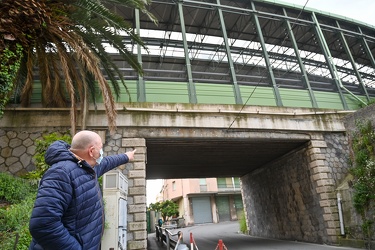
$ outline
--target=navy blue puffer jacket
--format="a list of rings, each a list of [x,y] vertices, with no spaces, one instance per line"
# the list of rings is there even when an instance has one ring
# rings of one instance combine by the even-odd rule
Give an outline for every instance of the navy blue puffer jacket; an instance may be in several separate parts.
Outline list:
[[[77,158],[69,151],[70,145],[63,141],[55,141],[47,150],[45,156],[46,163],[51,166],[46,172],[42,178],[32,213],[29,228],[33,239],[29,249],[36,250],[98,250],[100,246],[101,238],[104,227],[104,215],[102,195],[97,178],[106,172],[120,165],[128,162],[128,155],[122,154],[104,157],[101,163],[93,168],[85,161],[79,162]]]

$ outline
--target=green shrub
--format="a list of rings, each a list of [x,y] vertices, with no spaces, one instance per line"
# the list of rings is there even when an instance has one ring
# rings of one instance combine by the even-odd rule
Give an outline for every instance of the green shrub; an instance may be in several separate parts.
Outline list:
[[[21,227],[29,222],[31,213],[35,199],[35,195],[30,195],[26,197],[19,203],[10,205],[2,209],[0,209],[0,231],[18,231]]]
[[[28,250],[31,240],[31,236],[29,230],[29,225],[28,223],[24,225],[23,225],[18,232],[0,232],[0,249],[8,250],[9,249],[24,250]],[[14,248],[15,246],[16,244],[16,248]]]
[[[16,237],[14,233],[12,232],[0,231],[0,249],[8,250],[9,249],[14,249],[14,246],[16,242]]]
[[[354,177],[352,188],[354,189],[353,202],[356,211],[361,215],[362,221],[362,230],[365,238],[369,241],[371,240],[374,234],[374,216],[373,212],[375,208],[375,132],[370,120],[356,120],[356,130],[351,137],[352,137],[352,145],[353,154],[351,159],[353,166],[350,170]]]
[[[25,198],[27,196],[31,194],[29,193],[34,191],[32,190],[36,190],[36,188],[32,189],[32,185],[26,180],[16,177],[9,175],[11,174],[4,173],[0,173],[0,203],[1,201],[13,204],[14,203],[19,202]]]
[[[28,249],[31,240],[31,236],[28,229],[29,222],[32,209],[36,195],[37,189],[36,185],[32,185],[29,181],[4,173],[0,173],[0,194],[2,205],[0,209],[0,249],[14,249],[17,240],[17,245],[16,249],[19,250]]]
[[[239,221],[240,227],[240,231],[245,234],[248,234],[247,226],[246,224],[246,220],[245,213],[241,213],[241,215]]]
[[[50,166],[46,164],[44,156],[46,151],[50,145],[54,142],[58,140],[62,140],[70,144],[72,139],[71,134],[70,136],[69,132],[61,133],[53,132],[55,133],[48,134],[43,136],[43,139],[39,140],[36,141],[36,153],[34,156],[35,163],[36,167],[36,170],[34,171],[29,172],[26,176],[26,178],[36,180],[40,180],[43,175],[45,172]]]

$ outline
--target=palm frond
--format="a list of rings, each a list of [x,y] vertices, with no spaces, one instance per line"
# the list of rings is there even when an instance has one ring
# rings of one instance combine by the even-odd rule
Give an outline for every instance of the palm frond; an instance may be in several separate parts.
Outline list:
[[[147,6],[151,4],[153,2],[150,0],[103,0],[103,2],[108,4],[110,3],[116,5],[127,7],[134,9],[138,9],[143,13],[147,15],[150,20],[152,20],[156,25],[158,22],[156,18],[152,13],[147,10]]]
[[[87,21],[84,23],[89,23],[96,19],[104,21],[106,23],[105,27],[112,27],[115,29],[122,29],[126,28],[126,29],[130,28],[128,24],[121,17],[110,11],[99,1],[85,0],[79,0],[73,3],[74,6],[78,7],[76,11],[72,13],[71,17],[80,24],[85,22],[81,21]],[[88,14],[90,19],[82,20],[82,12]]]
[[[101,21],[96,22],[92,22],[90,27],[84,30],[76,28],[76,32],[80,34],[86,43],[91,45],[90,46],[94,51],[98,48],[103,47],[103,42],[107,43],[114,48],[118,50],[123,59],[129,63],[139,74],[143,75],[143,70],[136,57],[133,53],[127,50],[126,44],[124,41],[124,35],[115,32],[115,30],[109,28],[105,28],[99,24]],[[131,30],[124,30],[131,40],[140,45],[147,50],[143,42],[140,37]]]
[[[75,51],[75,56],[81,65],[83,65],[95,78],[97,80],[103,96],[103,99],[106,110],[108,121],[108,125],[111,131],[113,132],[116,126],[116,113],[115,106],[112,93],[108,84],[101,71],[100,66],[100,61],[96,56],[85,43],[80,36],[73,32],[68,32],[60,35],[60,37],[64,36],[64,41],[68,43],[72,50]],[[54,31],[57,33],[64,32],[57,29]]]
[[[76,113],[75,108],[76,110],[75,99],[75,94],[73,82],[72,78],[71,78],[68,66],[67,60],[68,58],[64,47],[59,43],[56,44],[56,45],[58,49],[59,53],[58,53],[60,61],[62,66],[62,70],[65,76],[65,82],[70,98],[71,106],[70,113],[71,125],[72,133],[75,134],[76,128],[75,130],[76,120]]]
[[[49,98],[49,94],[51,93],[53,88],[53,84],[51,81],[48,61],[47,56],[44,45],[40,46],[40,44],[37,44],[36,49],[37,58],[39,67],[39,72],[40,80],[43,84],[42,93],[42,102],[44,106],[49,107],[53,107],[51,101],[55,99],[56,98]]]
[[[100,59],[100,63],[109,77],[110,82],[111,80],[112,86],[116,96],[119,96],[120,92],[120,89],[118,84],[116,80],[116,74],[120,79],[124,79],[122,77],[121,71],[117,70],[111,72],[110,69],[116,67],[116,66],[111,57],[109,53],[107,53],[102,43],[98,41],[94,41],[98,39],[96,35],[92,33],[88,34],[89,33],[79,33],[84,41],[86,42],[87,46],[89,46],[92,52],[96,54],[96,56]],[[91,41],[88,44],[87,41]]]
[[[4,28],[11,35],[24,47],[24,55],[19,73],[15,90],[21,93],[21,105],[29,106],[33,89],[33,68],[38,65],[42,91],[43,106],[66,106],[70,101],[72,133],[74,131],[77,120],[77,103],[80,103],[82,112],[82,127],[85,119],[89,97],[96,103],[96,86],[98,86],[102,95],[106,111],[109,129],[112,133],[116,126],[116,110],[112,90],[118,98],[121,90],[119,82],[123,84],[129,96],[130,94],[121,71],[105,48],[103,44],[107,43],[117,50],[122,59],[127,62],[138,74],[143,74],[142,68],[132,51],[127,48],[124,36],[128,37],[131,41],[147,49],[141,38],[134,31],[133,27],[120,16],[110,10],[107,6],[122,6],[132,9],[138,9],[147,15],[157,24],[155,17],[146,9],[151,0],[47,0],[43,1],[35,0],[0,0],[5,8],[1,8],[0,13],[2,17],[0,21],[0,28]],[[7,14],[9,9],[17,10],[20,15],[15,17]],[[105,79],[101,68],[103,68],[112,84],[113,91],[109,86],[109,82]],[[25,24],[22,13],[29,17],[30,22]]]
[[[27,56],[27,63],[26,61],[27,73],[26,80],[22,90],[21,97],[22,95],[21,101],[21,105],[25,107],[30,105],[31,99],[31,98],[33,86],[33,67],[32,67],[34,63],[33,60],[34,58],[33,53],[30,48],[27,52],[26,50]]]
[[[52,69],[51,73],[51,77],[53,80],[53,88],[51,93],[49,93],[50,95],[54,97],[54,106],[52,107],[66,107],[66,106],[68,102],[65,89],[61,83],[63,78],[61,75],[61,70],[60,63],[58,63],[57,59],[56,59],[54,54],[50,54],[52,55],[49,55],[49,61]]]

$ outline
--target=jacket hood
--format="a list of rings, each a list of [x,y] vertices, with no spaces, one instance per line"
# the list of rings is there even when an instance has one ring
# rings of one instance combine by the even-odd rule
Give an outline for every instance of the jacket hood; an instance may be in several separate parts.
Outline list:
[[[45,154],[45,161],[48,165],[52,166],[55,163],[61,161],[67,160],[76,161],[76,160],[73,154],[69,151],[70,147],[70,146],[67,142],[60,140],[53,142],[48,148]]]

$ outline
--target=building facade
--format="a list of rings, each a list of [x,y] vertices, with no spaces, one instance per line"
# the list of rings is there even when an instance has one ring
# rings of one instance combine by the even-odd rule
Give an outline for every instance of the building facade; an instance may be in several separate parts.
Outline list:
[[[160,196],[164,200],[173,200],[179,205],[179,218],[183,218],[183,226],[207,223],[216,223],[228,221],[238,220],[243,212],[243,206],[240,185],[240,181],[238,177],[230,177],[226,178],[204,178],[182,179],[165,179],[163,185]]]

